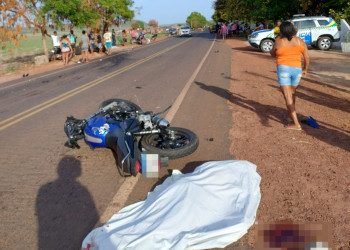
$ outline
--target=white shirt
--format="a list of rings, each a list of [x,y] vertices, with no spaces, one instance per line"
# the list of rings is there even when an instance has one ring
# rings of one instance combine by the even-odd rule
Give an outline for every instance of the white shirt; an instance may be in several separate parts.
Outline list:
[[[51,35],[51,36],[53,42],[53,46],[60,46],[60,37],[59,36]]]

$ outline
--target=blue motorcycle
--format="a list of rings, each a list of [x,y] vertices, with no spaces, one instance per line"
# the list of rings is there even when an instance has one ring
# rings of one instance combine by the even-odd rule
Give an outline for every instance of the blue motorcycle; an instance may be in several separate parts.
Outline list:
[[[172,159],[183,157],[193,153],[197,149],[199,142],[197,135],[191,131],[187,129],[175,127],[171,127],[168,121],[158,116],[167,111],[170,107],[159,113],[145,112],[137,105],[129,101],[120,99],[111,99],[103,102],[97,112],[84,119],[77,119],[72,116],[68,116],[63,128],[69,140],[65,143],[65,147],[74,148],[80,148],[77,141],[83,139],[93,149],[100,147],[112,149],[116,157],[118,166],[119,165],[123,176],[125,172],[135,176],[141,171],[140,157],[141,159],[141,153],[157,154],[161,157]]]

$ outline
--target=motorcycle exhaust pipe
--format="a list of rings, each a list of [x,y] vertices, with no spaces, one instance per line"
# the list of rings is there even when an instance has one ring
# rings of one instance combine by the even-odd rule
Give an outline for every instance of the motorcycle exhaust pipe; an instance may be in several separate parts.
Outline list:
[[[154,134],[162,132],[158,129],[154,129],[156,130],[151,130],[147,131],[149,130],[144,131],[134,132],[134,133],[127,132],[127,134],[130,133],[131,136],[131,134],[134,135],[141,135]]]
[[[170,126],[169,122],[163,118],[156,116],[155,115],[152,119],[152,122],[158,126],[159,127],[164,129]]]

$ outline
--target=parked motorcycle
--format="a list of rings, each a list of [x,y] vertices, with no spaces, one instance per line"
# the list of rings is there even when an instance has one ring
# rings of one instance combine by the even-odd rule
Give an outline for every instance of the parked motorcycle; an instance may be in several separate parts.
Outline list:
[[[167,157],[170,159],[180,158],[191,154],[197,149],[199,142],[197,135],[191,131],[187,129],[175,127],[170,127],[169,122],[157,115],[166,112],[170,107],[159,113],[145,112],[137,105],[129,101],[118,99],[111,99],[103,102],[100,109],[95,113],[84,119],[77,119],[72,116],[68,117],[64,125],[64,131],[69,139],[65,144],[66,147],[73,148],[81,148],[76,141],[83,139],[93,149],[99,147],[112,149],[116,156],[118,165],[121,169],[122,176],[125,172],[135,176],[141,171],[140,157],[141,159],[141,153],[157,154],[161,157]]]
[[[62,60],[62,55],[60,47],[56,46],[55,46],[50,50],[49,55],[49,61],[58,60]]]
[[[130,41],[131,44],[148,44],[150,43],[150,39],[146,38],[143,34],[142,36],[137,37],[139,38],[132,37]]]

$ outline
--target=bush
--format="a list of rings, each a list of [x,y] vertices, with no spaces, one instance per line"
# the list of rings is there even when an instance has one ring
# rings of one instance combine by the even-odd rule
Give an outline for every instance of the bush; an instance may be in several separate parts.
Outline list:
[[[343,11],[339,11],[337,12],[332,9],[329,10],[329,14],[333,17],[338,24],[339,26],[340,24],[340,20],[343,19],[345,19],[350,25],[350,2],[348,2],[346,7],[341,10]]]

